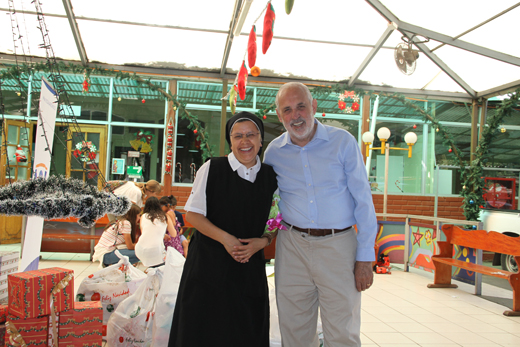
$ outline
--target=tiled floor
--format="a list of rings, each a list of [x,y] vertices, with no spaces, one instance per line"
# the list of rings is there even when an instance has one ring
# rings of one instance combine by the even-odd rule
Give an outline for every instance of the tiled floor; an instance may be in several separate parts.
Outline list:
[[[520,317],[506,317],[501,313],[508,308],[473,295],[474,287],[457,281],[459,289],[427,289],[427,284],[432,282],[432,274],[413,269],[407,273],[395,267],[391,274],[375,275],[374,286],[363,295],[362,308],[361,340],[364,347],[404,347],[413,346],[440,347],[465,346],[489,347],[502,346],[507,347],[520,346]],[[40,268],[54,267],[56,266],[74,270],[75,276],[75,291],[86,276],[97,270],[98,263],[90,263],[88,254],[54,253],[43,253]],[[483,283],[483,295],[512,298],[511,291]],[[0,251],[20,249],[20,244],[13,245],[0,245]],[[268,273],[272,272],[273,266],[267,268]]]

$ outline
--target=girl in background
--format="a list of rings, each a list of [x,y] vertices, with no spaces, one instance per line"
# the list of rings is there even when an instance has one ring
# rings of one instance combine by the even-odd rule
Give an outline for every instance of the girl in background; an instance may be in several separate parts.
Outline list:
[[[169,247],[173,247],[180,253],[184,256],[186,256],[188,241],[186,239],[182,234],[182,228],[179,220],[177,217],[177,212],[175,210],[177,203],[176,198],[172,195],[168,196],[164,196],[160,199],[160,203],[163,210],[167,216],[172,222],[177,232],[177,236],[173,238],[170,234],[170,239],[164,241],[166,249]]]
[[[141,208],[135,204],[132,204],[128,212],[122,216],[118,216],[115,222],[108,225],[105,229],[100,239],[95,247],[95,250],[92,261],[100,261],[100,265],[108,266],[116,263],[120,260],[115,254],[116,248],[122,254],[129,257],[130,263],[134,264],[140,261],[139,260],[134,251],[137,240],[138,226],[141,210]]]
[[[146,201],[140,222],[141,228],[141,235],[135,248],[136,254],[145,267],[156,267],[164,264],[165,254],[165,250],[164,241],[177,236],[177,233],[172,221],[163,210],[159,201],[156,197],[149,197]]]

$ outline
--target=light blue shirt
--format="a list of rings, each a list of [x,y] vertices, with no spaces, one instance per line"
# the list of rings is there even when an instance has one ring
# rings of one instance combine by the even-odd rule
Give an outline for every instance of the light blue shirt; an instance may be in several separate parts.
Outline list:
[[[271,142],[264,153],[264,163],[271,165],[276,173],[281,200],[279,206],[284,222],[303,228],[330,229],[340,229],[356,225],[358,230],[357,239],[358,243],[356,261],[375,261],[374,246],[377,229],[377,220],[364,162],[357,142],[353,136],[345,130],[324,125],[317,121],[317,130],[312,140],[303,147],[293,144],[287,131]]]

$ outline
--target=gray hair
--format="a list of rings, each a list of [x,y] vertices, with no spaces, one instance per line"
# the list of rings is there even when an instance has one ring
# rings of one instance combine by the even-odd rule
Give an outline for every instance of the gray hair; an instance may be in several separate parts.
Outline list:
[[[307,95],[310,103],[312,104],[312,102],[313,98],[311,93],[307,86],[302,83],[298,82],[290,82],[281,86],[278,91],[275,99],[276,109],[280,108],[279,107],[279,99],[281,94],[287,89],[294,88],[298,88],[304,91]]]

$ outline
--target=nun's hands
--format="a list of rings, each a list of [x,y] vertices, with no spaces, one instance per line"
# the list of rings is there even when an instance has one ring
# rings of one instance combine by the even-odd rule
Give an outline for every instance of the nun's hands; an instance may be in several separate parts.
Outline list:
[[[234,252],[236,247],[242,246],[242,243],[234,236],[230,234],[226,233],[225,237],[224,238],[221,243],[222,243],[228,253],[237,261],[240,261],[235,258]]]
[[[239,262],[244,263],[248,262],[251,256],[268,245],[268,241],[266,238],[253,238],[249,239],[238,239],[242,245],[234,247],[235,251],[233,253],[234,258]]]

